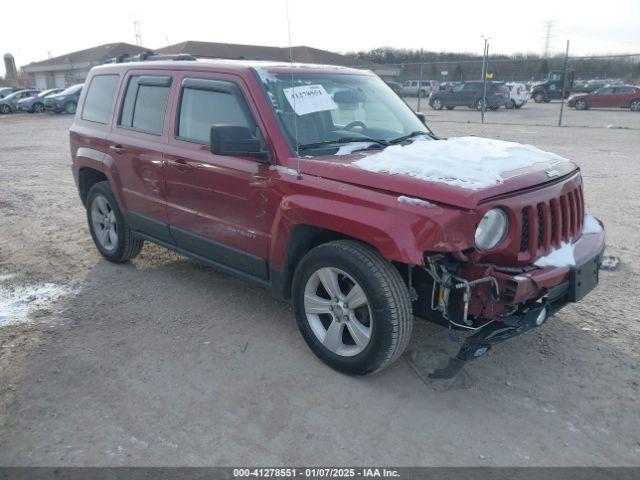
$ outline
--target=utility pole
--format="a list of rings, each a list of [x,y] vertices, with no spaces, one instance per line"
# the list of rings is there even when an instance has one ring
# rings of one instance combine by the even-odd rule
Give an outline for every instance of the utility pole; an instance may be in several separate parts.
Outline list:
[[[486,106],[486,85],[488,65],[488,61],[489,41],[492,37],[487,37],[481,36],[484,40],[484,45],[483,64],[482,68],[483,82],[483,95],[481,101],[481,123],[484,123],[485,110]]]
[[[133,22],[134,26],[134,30],[136,45],[139,47],[143,46],[142,45],[140,23],[140,22],[136,20]]]
[[[568,67],[569,45],[569,40],[567,40],[566,45],[565,57],[564,62],[562,91],[561,98],[561,104],[559,117],[558,124],[559,127],[562,126],[563,112],[565,100],[566,87],[568,79]]]
[[[554,25],[555,25],[556,21],[547,21],[542,23],[545,29],[545,33],[543,37],[544,43],[543,58],[547,58],[549,56],[550,48],[550,42],[553,37],[552,33]]]
[[[421,47],[420,54],[420,68],[419,72],[418,89],[417,93],[418,97],[417,107],[417,111],[420,112],[421,108],[421,90],[423,74],[423,65],[422,61],[423,57],[423,50]]]

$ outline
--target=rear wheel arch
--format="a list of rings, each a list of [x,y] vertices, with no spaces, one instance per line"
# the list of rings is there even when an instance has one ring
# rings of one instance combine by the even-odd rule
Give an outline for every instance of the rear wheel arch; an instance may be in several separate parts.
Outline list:
[[[78,175],[78,184],[80,196],[83,204],[86,204],[87,196],[89,191],[93,185],[99,182],[104,181],[109,181],[106,175],[102,172],[93,168],[89,167],[80,167]]]

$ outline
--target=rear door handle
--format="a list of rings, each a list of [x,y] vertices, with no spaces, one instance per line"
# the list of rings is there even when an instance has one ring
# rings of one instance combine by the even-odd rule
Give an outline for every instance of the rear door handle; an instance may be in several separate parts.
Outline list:
[[[117,144],[115,145],[110,145],[110,147],[109,148],[117,154],[121,155],[126,153],[126,149],[121,145]]]
[[[173,167],[180,171],[184,171],[189,170],[193,168],[186,160],[182,159],[170,159],[169,161],[168,159],[168,164]]]

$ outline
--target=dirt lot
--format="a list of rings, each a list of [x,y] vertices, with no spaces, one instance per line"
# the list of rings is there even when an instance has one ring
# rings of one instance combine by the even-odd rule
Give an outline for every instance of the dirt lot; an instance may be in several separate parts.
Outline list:
[[[475,134],[531,143],[577,160],[584,172],[588,210],[605,221],[608,232],[608,254],[621,258],[616,271],[602,271],[600,287],[579,304],[569,306],[540,329],[495,348],[488,356],[470,365],[454,382],[431,382],[425,375],[435,364],[457,350],[443,329],[420,321],[406,357],[377,376],[355,379],[337,374],[320,363],[306,347],[296,329],[290,307],[258,288],[149,244],[132,264],[117,267],[101,259],[91,242],[69,168],[67,129],[72,120],[69,116],[15,115],[0,117],[0,325],[0,434],[0,465],[214,465],[252,464],[535,465],[640,465],[639,265],[640,165],[638,131],[600,128],[558,128],[437,122],[432,127],[443,136]]]

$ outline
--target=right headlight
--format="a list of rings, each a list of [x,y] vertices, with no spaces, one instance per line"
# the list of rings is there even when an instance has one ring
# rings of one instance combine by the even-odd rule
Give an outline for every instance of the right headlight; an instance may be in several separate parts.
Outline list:
[[[508,229],[508,218],[506,212],[499,208],[495,208],[486,212],[476,228],[475,235],[475,243],[477,247],[483,250],[489,250],[496,247],[504,238]]]

